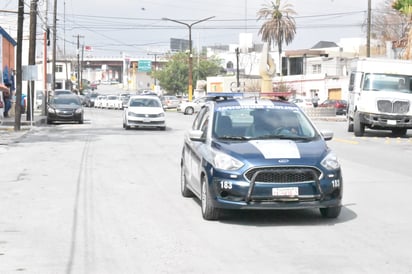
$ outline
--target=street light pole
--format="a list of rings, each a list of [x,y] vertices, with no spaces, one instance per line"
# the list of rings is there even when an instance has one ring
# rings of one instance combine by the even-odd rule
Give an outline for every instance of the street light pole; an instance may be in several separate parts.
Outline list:
[[[156,76],[157,68],[157,56],[162,55],[164,54],[162,53],[148,53],[148,55],[154,56],[154,72],[155,70],[154,77],[154,84],[156,90],[157,82]]]
[[[368,4],[367,19],[367,40],[366,53],[366,57],[370,57],[370,49],[371,31],[371,0],[368,0]]]
[[[162,18],[162,20],[172,21],[173,22],[184,25],[188,27],[189,33],[189,73],[188,100],[192,102],[193,92],[193,88],[192,90],[193,82],[193,75],[192,77],[193,71],[193,64],[192,47],[191,30],[193,25],[209,20],[215,17],[216,16],[210,16],[212,17],[205,18],[194,22],[190,24],[180,21],[168,18]]]

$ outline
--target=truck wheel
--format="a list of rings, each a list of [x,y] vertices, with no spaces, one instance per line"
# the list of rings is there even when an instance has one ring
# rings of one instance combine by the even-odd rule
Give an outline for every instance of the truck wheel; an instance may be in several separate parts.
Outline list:
[[[354,118],[353,126],[354,128],[354,135],[358,137],[360,137],[364,135],[365,128],[365,124],[361,123],[360,119],[359,115],[360,116],[358,112],[356,112]]]
[[[348,116],[347,121],[348,119],[347,130],[348,132],[352,132],[354,131],[354,127],[353,120],[351,120]]]
[[[394,128],[396,129],[392,129],[392,133],[394,136],[398,136],[400,137],[406,135],[407,131],[407,129],[403,128]]]

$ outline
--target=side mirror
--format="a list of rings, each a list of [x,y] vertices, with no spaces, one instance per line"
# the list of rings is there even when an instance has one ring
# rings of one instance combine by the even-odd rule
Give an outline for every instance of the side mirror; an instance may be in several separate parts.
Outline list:
[[[320,130],[321,134],[323,137],[325,141],[329,141],[332,140],[334,135],[332,131],[328,130],[321,130],[321,132]]]
[[[205,141],[205,138],[202,137],[203,133],[203,131],[199,130],[192,130],[189,132],[189,136],[190,140],[194,141],[198,141],[201,142]]]

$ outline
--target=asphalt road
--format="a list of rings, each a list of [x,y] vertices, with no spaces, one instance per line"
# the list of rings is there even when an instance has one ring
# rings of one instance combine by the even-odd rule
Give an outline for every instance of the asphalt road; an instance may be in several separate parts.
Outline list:
[[[180,197],[179,163],[184,131],[190,126],[193,116],[185,116],[172,111],[167,112],[167,131],[149,130],[123,130],[120,110],[86,109],[85,124],[45,125],[29,132],[15,141],[0,146],[0,159],[2,163],[0,182],[0,273],[73,273],[91,274],[120,273],[412,273],[412,255],[410,248],[412,225],[412,208],[409,202],[412,189],[412,173],[410,166],[412,159],[412,132],[405,138],[392,138],[382,131],[358,139],[346,132],[345,122],[316,121],[318,127],[332,129],[336,137],[328,143],[336,152],[341,161],[344,175],[344,209],[337,220],[324,220],[317,210],[246,212],[231,212],[222,221],[211,222],[202,220],[199,202],[195,199]]]

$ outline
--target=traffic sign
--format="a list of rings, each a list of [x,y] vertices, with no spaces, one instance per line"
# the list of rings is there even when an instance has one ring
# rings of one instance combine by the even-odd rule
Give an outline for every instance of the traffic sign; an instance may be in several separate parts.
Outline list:
[[[151,72],[152,67],[151,66],[151,61],[149,60],[139,60],[138,63],[138,72]]]

